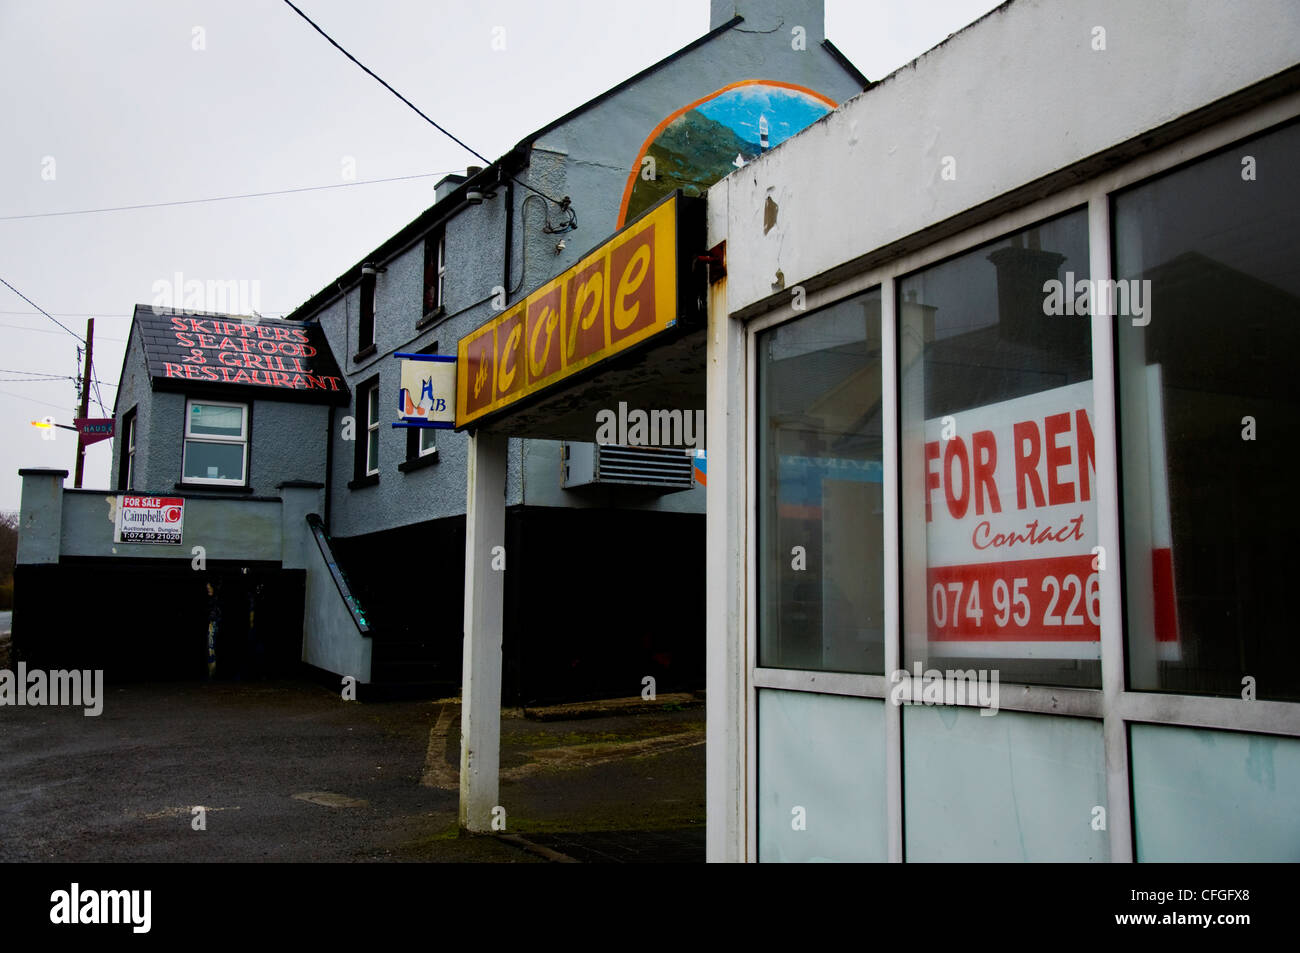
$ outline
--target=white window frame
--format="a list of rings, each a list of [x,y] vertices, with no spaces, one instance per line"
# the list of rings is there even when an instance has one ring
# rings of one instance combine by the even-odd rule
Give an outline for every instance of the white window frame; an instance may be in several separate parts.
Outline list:
[[[717,345],[727,368],[717,373],[717,395],[708,408],[712,420],[744,413],[743,422],[726,432],[711,491],[708,566],[730,577],[734,568],[713,565],[723,554],[743,561],[738,619],[727,625],[723,606],[709,612],[710,625],[739,626],[743,642],[725,661],[743,666],[738,677],[722,673],[708,685],[722,719],[739,716],[740,724],[718,732],[718,753],[710,758],[709,776],[728,804],[710,801],[709,814],[722,813],[717,839],[710,838],[710,857],[758,862],[758,690],[779,689],[885,700],[886,763],[885,784],[887,855],[891,863],[904,861],[902,709],[889,702],[889,674],[901,667],[900,601],[902,566],[899,496],[900,469],[896,282],[906,275],[1073,210],[1087,208],[1091,280],[1112,279],[1110,204],[1114,193],[1300,117],[1300,94],[1291,94],[1224,120],[1097,176],[808,294],[797,312],[789,299],[742,325],[732,317],[724,318]],[[757,334],[878,286],[881,291],[884,538],[883,562],[885,606],[884,675],[866,675],[764,668],[757,663],[759,489],[756,453],[759,441]],[[1119,505],[1113,318],[1092,315],[1093,402],[1099,541],[1111,555],[1111,570],[1101,576],[1101,689],[1001,683],[1000,709],[1097,720],[1102,723],[1111,863],[1135,861],[1131,791],[1129,725],[1141,723],[1300,737],[1300,703],[1268,701],[1241,702],[1232,698],[1127,689],[1121,582],[1124,578]],[[730,750],[738,757],[735,769],[727,761]]]
[[[430,427],[420,427],[417,446],[418,450],[417,457],[424,457],[437,451],[436,437],[437,429]],[[425,446],[426,434],[430,445]]]
[[[436,299],[434,309],[435,311],[444,307],[444,281],[446,270],[446,234],[444,230],[439,232],[436,249]]]
[[[248,468],[249,462],[249,404],[245,403],[197,398],[188,398],[185,404],[185,419],[183,443],[182,472],[182,483],[224,486],[247,486],[249,478]],[[205,477],[191,477],[186,475],[188,452],[190,442],[199,442],[242,446],[241,478],[237,480]],[[191,433],[192,407],[196,404],[207,406],[238,407],[241,412],[241,435],[238,439],[227,436],[196,434]]]
[[[125,485],[126,490],[133,490],[134,462],[136,447],[136,426],[138,415],[134,410],[130,416],[127,438],[127,469]],[[187,415],[187,428],[188,426],[188,413]]]
[[[370,435],[371,431],[378,432],[380,428],[379,385],[377,381],[370,389],[367,395],[366,410],[366,421],[365,476],[378,475],[380,471],[379,464],[379,442],[376,438],[373,466],[370,456]]]

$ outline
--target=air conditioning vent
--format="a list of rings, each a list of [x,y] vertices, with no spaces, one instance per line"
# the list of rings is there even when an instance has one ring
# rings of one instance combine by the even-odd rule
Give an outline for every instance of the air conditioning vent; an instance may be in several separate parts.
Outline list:
[[[646,487],[674,490],[690,489],[694,484],[692,469],[692,450],[564,442],[562,454],[562,487],[567,489],[598,484]]]

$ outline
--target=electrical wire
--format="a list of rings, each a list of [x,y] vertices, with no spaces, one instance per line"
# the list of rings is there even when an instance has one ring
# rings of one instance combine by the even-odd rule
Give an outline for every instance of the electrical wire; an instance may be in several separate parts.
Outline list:
[[[50,407],[67,412],[67,408],[63,405],[58,405],[45,401],[29,397],[30,396],[0,390],[0,394],[7,396]]]
[[[5,279],[0,278],[0,283],[2,283],[39,312],[75,338],[80,341],[84,340],[78,335],[72,331],[47,312],[42,309],[18,290]]]
[[[444,176],[451,173],[423,173],[403,176],[324,185],[194,199],[98,208],[0,216],[0,221],[42,218],[180,206],[325,190]]]
[[[282,0],[287,5],[342,54],[384,87],[418,115],[440,132],[488,166],[493,164],[490,160],[439,124],[377,74],[344,48],[290,0]],[[551,234],[577,229],[576,215],[571,208],[571,199],[567,196],[559,201],[512,175],[507,175],[511,180],[555,205],[568,215],[567,220],[558,226],[551,226],[548,219],[546,231]]]
[[[25,325],[20,325],[4,323],[0,323],[0,328],[7,328],[28,331],[36,333],[59,334],[60,332],[43,328],[38,328]],[[105,336],[96,334],[96,341],[111,341],[121,343],[125,343],[127,339]],[[21,313],[28,314],[33,312],[23,312]]]

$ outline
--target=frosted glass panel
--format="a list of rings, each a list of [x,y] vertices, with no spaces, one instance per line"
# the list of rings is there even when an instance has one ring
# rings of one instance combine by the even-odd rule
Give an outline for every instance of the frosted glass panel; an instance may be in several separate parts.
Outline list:
[[[910,861],[1109,861],[1108,832],[1093,829],[1094,807],[1106,807],[1102,724],[1098,721],[1002,711],[985,717],[978,710],[953,707],[903,707],[905,832],[905,858]]]
[[[885,772],[883,701],[788,691],[760,690],[758,729],[758,853],[761,862],[843,862],[886,861]],[[805,829],[794,829],[801,817]]]
[[[1177,727],[1135,724],[1130,727],[1131,762],[1137,859],[1141,861],[1300,861],[1300,739]]]

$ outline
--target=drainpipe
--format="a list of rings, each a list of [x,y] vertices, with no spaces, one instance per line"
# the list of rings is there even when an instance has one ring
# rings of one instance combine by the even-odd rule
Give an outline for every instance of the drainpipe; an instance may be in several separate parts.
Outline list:
[[[324,484],[324,505],[323,522],[327,535],[331,533],[330,515],[331,504],[333,450],[333,439],[336,407],[331,404],[327,421],[326,446],[326,468]]]
[[[503,286],[508,294],[511,287],[513,231],[513,188],[514,182],[512,178],[506,178],[506,209],[504,263],[504,271]]]

